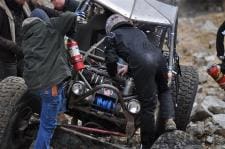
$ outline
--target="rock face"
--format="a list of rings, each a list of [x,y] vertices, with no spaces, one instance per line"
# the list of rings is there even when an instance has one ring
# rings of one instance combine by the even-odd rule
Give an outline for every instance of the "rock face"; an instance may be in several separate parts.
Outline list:
[[[225,137],[225,114],[217,114],[213,116],[213,120],[216,125],[218,125],[218,129],[216,130],[216,134],[223,135],[221,136]]]
[[[206,12],[213,12],[217,11],[218,12],[223,10],[223,0],[192,0],[173,0],[176,1],[181,10],[182,13],[179,15],[184,16],[194,16],[200,14],[204,14]]]
[[[192,122],[188,125],[187,130],[188,133],[191,134],[201,140],[203,146],[209,146],[213,148],[222,148],[222,146],[225,146],[225,102],[219,99],[215,96],[207,96],[193,108],[192,115]]]
[[[182,131],[172,131],[174,132],[169,132],[165,133],[158,138],[155,142],[151,148],[152,149],[185,149],[191,149],[195,148],[197,149],[201,149],[202,147],[199,141],[194,138],[190,135]]]
[[[194,121],[200,121],[204,120],[209,117],[211,117],[215,114],[225,114],[225,102],[224,102],[216,97],[217,96],[206,96],[203,100],[203,101],[193,108],[193,110],[191,118]]]

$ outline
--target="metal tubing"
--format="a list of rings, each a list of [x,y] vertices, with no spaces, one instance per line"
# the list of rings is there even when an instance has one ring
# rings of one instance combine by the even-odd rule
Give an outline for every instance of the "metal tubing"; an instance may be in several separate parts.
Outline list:
[[[88,132],[92,132],[100,134],[112,135],[117,136],[124,137],[127,135],[119,132],[110,131],[96,128],[86,127],[74,125],[62,125],[62,127],[64,127],[74,129],[80,130]]]

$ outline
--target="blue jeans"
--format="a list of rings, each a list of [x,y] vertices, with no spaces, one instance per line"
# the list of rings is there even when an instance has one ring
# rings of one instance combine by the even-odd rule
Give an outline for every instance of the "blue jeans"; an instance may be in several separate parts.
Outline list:
[[[57,125],[57,117],[60,112],[65,112],[65,102],[64,85],[60,84],[62,85],[57,85],[57,95],[56,93],[53,97],[52,88],[52,87],[46,88],[48,89],[41,90],[37,92],[40,97],[41,97],[42,103],[41,113],[40,120],[40,124],[36,140],[34,147],[34,149],[50,149],[50,142],[54,133],[54,131]]]

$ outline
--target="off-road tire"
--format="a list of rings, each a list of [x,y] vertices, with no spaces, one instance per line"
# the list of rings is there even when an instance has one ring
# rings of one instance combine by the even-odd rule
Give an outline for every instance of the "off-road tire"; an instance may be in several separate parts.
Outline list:
[[[0,82],[0,144],[2,144],[2,139],[5,130],[11,117],[11,113],[13,112],[15,106],[19,99],[23,96],[27,89],[27,87],[24,80],[22,78],[18,77],[8,77],[6,78]]]
[[[190,117],[193,105],[197,91],[199,79],[198,81],[198,74],[196,70],[191,66],[181,66],[181,76],[178,76],[178,90],[176,90],[176,88],[175,84],[173,84],[172,89],[173,100],[176,102],[175,109],[175,121],[178,129],[181,130],[186,130],[186,127],[187,125],[190,121]]]
[[[172,132],[168,132],[163,134],[156,140],[151,148],[152,149],[196,149],[202,149],[202,147],[199,141],[194,138],[190,135],[182,131],[174,131]]]

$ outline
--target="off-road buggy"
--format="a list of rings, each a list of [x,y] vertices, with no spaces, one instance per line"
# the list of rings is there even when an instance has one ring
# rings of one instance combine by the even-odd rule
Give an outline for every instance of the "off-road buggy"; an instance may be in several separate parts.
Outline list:
[[[189,119],[196,93],[198,84],[198,75],[195,69],[191,66],[183,66],[179,64],[179,57],[176,51],[177,7],[152,0],[84,0],[80,5],[76,13],[80,23],[86,25],[80,25],[77,29],[79,47],[84,59],[85,67],[82,71],[75,72],[72,78],[68,81],[66,93],[67,99],[67,114],[73,119],[70,125],[61,125],[57,131],[53,140],[53,145],[57,144],[56,148],[111,148],[122,148],[121,146],[109,144],[111,142],[103,142],[96,138],[101,137],[106,137],[110,135],[114,135],[131,139],[140,125],[139,116],[140,106],[137,95],[135,93],[135,86],[128,82],[133,79],[128,76],[111,79],[108,74],[104,62],[104,48],[103,41],[105,37],[104,27],[107,17],[113,13],[118,13],[134,21],[137,27],[143,30],[151,41],[155,43],[162,51],[168,62],[168,81],[171,86],[175,110],[175,121],[179,130],[185,130],[186,126],[189,122]],[[9,77],[0,82],[0,137],[1,149],[21,149],[29,148],[34,139],[38,128],[40,108],[40,99],[29,92],[22,78],[14,77]],[[156,115],[158,130],[159,134],[163,132],[160,121],[160,114]],[[128,86],[133,89],[129,92],[125,92]],[[75,138],[69,136],[75,134]],[[159,148],[161,144],[157,144]],[[179,141],[186,141],[181,139]],[[85,141],[82,137],[86,138]]]

